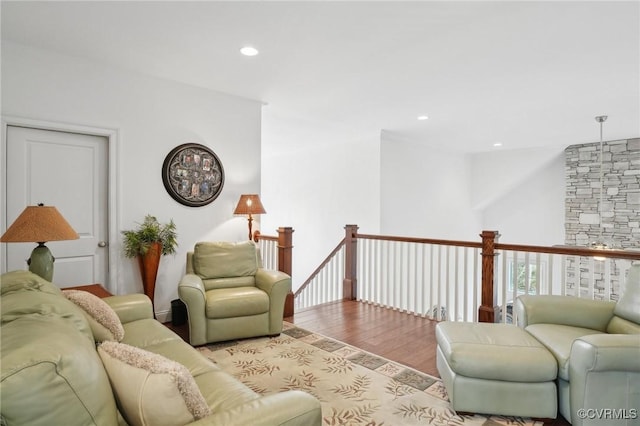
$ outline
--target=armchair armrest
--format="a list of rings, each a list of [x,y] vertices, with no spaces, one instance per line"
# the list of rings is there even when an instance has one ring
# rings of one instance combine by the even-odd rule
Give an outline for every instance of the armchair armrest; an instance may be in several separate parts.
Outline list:
[[[322,422],[321,413],[321,406],[318,400],[312,396],[301,391],[294,390],[270,395],[255,399],[225,411],[218,412],[190,424],[190,426],[213,426],[240,425],[263,426],[308,426],[315,425],[320,426]]]
[[[153,307],[150,299],[145,294],[129,294],[127,295],[119,295],[106,297],[102,299],[116,312],[122,323],[127,323],[142,319],[154,318],[153,311]]]
[[[178,285],[179,292],[181,288],[187,288],[192,289],[200,293],[200,296],[204,298],[206,290],[204,286],[203,280],[197,275],[193,274],[187,274],[183,276]]]
[[[515,304],[518,326],[524,328],[529,325],[538,323],[557,324],[593,329],[605,332],[608,324],[613,316],[615,302],[591,300],[568,296],[540,295],[525,295],[517,298]]]
[[[192,274],[187,274],[183,276],[178,285],[178,294],[180,299],[184,302],[187,309],[190,335],[190,343],[195,346],[207,343],[206,334],[206,318],[205,309],[206,301],[204,284],[202,280],[198,275]]]
[[[282,324],[285,300],[287,295],[291,290],[291,277],[287,274],[280,271],[270,270],[259,268],[256,273],[255,277],[256,283],[256,287],[266,292],[269,296],[270,303],[269,330],[269,334],[279,334],[282,330]]]
[[[283,272],[274,270],[270,270],[259,268],[256,273],[255,278],[256,282],[256,286],[270,295],[275,292],[285,291],[285,296],[291,289],[291,277],[287,274]]]
[[[640,396],[636,384],[640,382],[640,334],[598,334],[581,337],[575,340],[572,346],[569,364],[571,420],[573,425],[582,425],[585,420],[579,416],[586,410],[604,409],[624,411],[631,413],[640,407]]]

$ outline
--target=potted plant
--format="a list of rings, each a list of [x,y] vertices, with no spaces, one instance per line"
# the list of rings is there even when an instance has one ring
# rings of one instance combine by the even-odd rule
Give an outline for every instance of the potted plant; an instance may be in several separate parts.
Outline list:
[[[163,224],[159,223],[156,217],[150,215],[146,215],[143,222],[138,224],[137,229],[121,231],[124,236],[124,253],[127,258],[137,258],[139,264],[142,277],[144,292],[153,302],[154,298],[156,277],[161,256],[175,253],[177,245],[177,239],[176,226],[172,219],[169,223]]]

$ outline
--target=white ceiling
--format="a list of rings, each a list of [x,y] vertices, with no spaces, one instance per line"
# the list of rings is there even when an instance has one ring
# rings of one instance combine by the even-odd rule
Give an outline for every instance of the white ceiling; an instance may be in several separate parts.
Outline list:
[[[302,2],[185,1],[161,2],[1,2],[2,38],[21,43],[268,103],[269,116],[311,122],[352,134],[377,135],[382,130],[436,147],[471,152],[490,150],[496,141],[504,144],[502,150],[598,141],[600,134],[595,115],[609,114],[603,133],[606,140],[640,137],[640,1],[618,2],[571,1],[567,2],[470,1]],[[239,55],[239,48],[247,43],[259,48],[260,55],[250,58]],[[417,115],[427,114],[431,119],[418,122]]]

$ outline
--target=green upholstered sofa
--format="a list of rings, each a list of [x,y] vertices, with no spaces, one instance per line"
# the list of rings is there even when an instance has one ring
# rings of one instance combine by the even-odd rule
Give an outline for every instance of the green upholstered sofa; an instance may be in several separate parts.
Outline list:
[[[460,411],[546,418],[554,418],[558,411],[574,425],[624,426],[640,424],[640,264],[634,264],[630,269],[619,302],[597,301],[565,296],[519,296],[515,305],[519,328],[505,324],[443,322],[436,325],[437,353],[437,366],[455,410]]]
[[[95,325],[83,310],[54,285],[27,271],[13,271],[0,276],[1,290],[1,367],[0,400],[2,425],[100,425],[126,425],[131,416],[122,407],[122,395],[135,390],[134,377],[125,377],[124,386],[119,389],[103,355],[103,347],[109,344],[138,348],[166,358],[183,370],[202,395],[206,414],[186,423],[199,425],[321,425],[320,403],[313,397],[301,391],[291,391],[265,396],[260,396],[220,369],[165,326],[153,319],[151,302],[146,296],[139,294],[103,298],[121,322],[124,335],[120,343],[108,342],[97,346]],[[145,413],[160,410],[160,418],[165,420],[163,402],[150,399],[144,407]]]
[[[262,268],[259,253],[255,244],[250,241],[240,243],[222,242],[200,242],[195,245],[194,251],[187,253],[186,266],[186,274],[178,284],[178,295],[187,307],[190,335],[190,343],[195,346],[213,342],[260,336],[273,336],[281,333],[285,299],[291,288],[291,277],[282,272]]]
[[[561,296],[520,296],[515,304],[518,325],[544,345],[555,358],[558,364],[558,407],[561,414],[574,425],[615,425],[640,424],[640,264],[636,262],[630,269],[618,302],[600,301]]]

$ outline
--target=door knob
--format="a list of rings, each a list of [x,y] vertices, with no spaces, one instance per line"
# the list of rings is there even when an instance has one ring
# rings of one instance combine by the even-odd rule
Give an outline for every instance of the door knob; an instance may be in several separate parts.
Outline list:
[[[98,247],[105,247],[109,244],[105,241],[101,241],[98,243]]]

